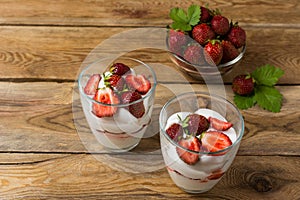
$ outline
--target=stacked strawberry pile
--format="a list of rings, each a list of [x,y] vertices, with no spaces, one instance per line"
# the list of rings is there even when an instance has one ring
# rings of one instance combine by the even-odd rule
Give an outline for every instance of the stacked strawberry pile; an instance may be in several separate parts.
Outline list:
[[[92,110],[93,114],[100,118],[105,117],[111,117],[117,112],[118,108],[117,106],[108,106],[111,104],[128,104],[139,100],[150,90],[151,84],[149,80],[143,75],[135,75],[131,69],[126,65],[122,63],[114,63],[109,69],[109,70],[101,75],[99,74],[93,74],[89,79],[84,89],[84,93],[90,96],[92,96],[95,101],[102,103],[102,104],[97,103],[93,103]],[[145,107],[143,101],[139,101],[126,107],[126,108],[131,114],[137,118],[141,118],[145,112]]]
[[[186,60],[193,64],[203,64],[203,60],[211,64],[211,60],[217,65],[231,61],[240,54],[240,49],[246,44],[246,34],[243,28],[239,27],[238,23],[229,22],[228,18],[222,15],[218,9],[212,10],[206,7],[195,5],[191,5],[186,12],[181,8],[172,8],[170,12],[170,18],[174,21],[170,26],[170,28],[168,40],[169,50],[174,53],[182,57]]]
[[[197,114],[190,114],[183,120],[179,119],[180,123],[174,123],[169,126],[166,130],[166,132],[170,138],[183,148],[198,152],[216,152],[224,149],[232,144],[232,142],[228,136],[222,132],[227,130],[233,126],[233,123],[223,121],[216,118],[211,117],[207,118],[201,115]],[[188,152],[181,148],[176,147],[177,154],[184,162],[190,165],[196,164],[199,160],[199,155],[197,154]],[[224,153],[223,151],[222,153],[214,154],[212,155],[223,155]]]

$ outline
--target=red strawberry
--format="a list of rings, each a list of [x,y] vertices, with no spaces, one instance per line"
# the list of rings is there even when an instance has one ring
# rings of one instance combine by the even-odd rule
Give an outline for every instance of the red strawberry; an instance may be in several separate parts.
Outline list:
[[[237,75],[233,80],[232,84],[232,88],[233,92],[239,95],[245,96],[250,95],[253,93],[254,89],[254,79],[249,75]]]
[[[203,133],[201,136],[201,145],[202,143],[201,150],[202,150],[206,152],[216,152],[224,149],[232,145],[232,143],[229,137],[223,133],[222,132],[214,131],[210,131]],[[225,154],[225,152],[224,152],[215,155],[221,155]]]
[[[213,128],[220,131],[225,131],[232,127],[233,125],[232,123],[220,120],[216,118],[210,117],[209,116],[208,120]]]
[[[109,68],[111,69],[109,69],[111,73],[121,76],[125,74],[126,72],[130,71],[130,68],[126,65],[122,63],[115,63]]]
[[[177,154],[178,154],[181,159],[182,160],[186,163],[190,165],[192,165],[196,164],[199,160],[199,155],[195,153],[191,153],[186,151],[179,147],[176,147]],[[181,139],[178,143],[181,147],[194,151],[198,152],[200,151],[200,147],[201,145],[199,139],[196,137],[190,137],[187,139]]]
[[[125,82],[124,78],[116,74],[111,75],[110,77],[108,77],[107,81],[111,87],[112,87],[119,91],[122,91],[124,87],[125,83]]]
[[[203,23],[205,23],[209,21],[211,17],[209,9],[202,6],[200,7],[201,11],[200,22]]]
[[[192,31],[192,36],[199,44],[204,46],[208,41],[214,38],[215,38],[215,34],[212,29],[211,27],[204,23],[203,23],[194,27]]]
[[[137,118],[141,118],[144,114],[145,112],[145,108],[143,102],[144,101],[140,101],[140,102],[135,103],[128,106],[127,108],[131,114]],[[134,91],[127,91],[123,93],[122,92],[121,97],[122,103],[125,104],[131,103],[135,101],[139,100],[143,97],[138,92]]]
[[[206,60],[209,62],[211,60],[217,65],[219,64],[222,58],[223,54],[223,48],[220,42],[221,41],[215,40],[210,40],[205,46],[204,48],[205,52]]]
[[[187,119],[187,125],[188,133],[196,136],[200,135],[209,128],[209,122],[206,117],[205,117],[201,115],[195,114],[192,114],[188,115],[186,119]],[[184,121],[186,121],[185,119]]]
[[[239,52],[231,42],[226,40],[223,40],[221,44],[222,44],[223,50],[223,56],[221,62],[221,63],[225,63],[230,61],[237,57],[239,54]]]
[[[179,137],[183,135],[183,130],[181,125],[176,123],[172,124],[166,131],[166,132],[172,140],[173,140],[177,141]]]
[[[239,48],[245,45],[246,41],[246,34],[245,30],[238,26],[238,23],[233,24],[227,35],[227,40],[228,40],[237,48]]]
[[[130,74],[125,77],[125,79],[127,84],[129,88],[137,91],[141,94],[143,95],[147,93],[150,89],[151,88],[151,84],[149,80],[143,75],[136,75]]]
[[[182,50],[186,45],[187,41],[187,37],[184,32],[180,31],[176,31],[172,29],[170,29],[169,32],[169,50],[174,53],[178,55],[182,56]]]
[[[203,64],[204,59],[202,58],[204,58],[203,53],[203,48],[198,44],[193,44],[189,45],[186,49],[184,53],[184,59],[193,64],[198,64],[199,66],[202,62]]]
[[[97,91],[93,99],[101,103],[98,103],[93,103],[92,110],[93,113],[97,116],[101,118],[104,117],[109,117],[113,116],[116,112],[117,111],[117,107],[113,106],[99,104],[102,103],[107,104],[119,104],[119,100],[118,98],[110,88],[106,87],[98,90]]]
[[[212,29],[216,34],[220,35],[224,35],[229,31],[230,27],[229,20],[225,17],[221,15],[217,15],[213,16],[213,17],[211,21],[211,25]]]
[[[100,83],[101,78],[100,74],[93,74],[89,79],[84,89],[85,94],[89,95],[93,95],[95,94],[98,87],[99,81]]]

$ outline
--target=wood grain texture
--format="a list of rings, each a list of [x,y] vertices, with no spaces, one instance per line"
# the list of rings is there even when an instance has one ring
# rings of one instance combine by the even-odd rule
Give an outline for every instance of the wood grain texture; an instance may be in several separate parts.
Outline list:
[[[158,130],[158,115],[163,104],[177,93],[189,91],[211,91],[222,94],[223,88],[217,85],[208,87],[200,82],[182,73],[170,60],[167,52],[149,48],[133,51],[127,54],[150,64],[157,71],[158,84],[152,122],[146,133],[150,137],[144,139],[133,151],[121,154],[110,154],[101,146],[90,132],[82,112],[78,97],[76,81],[81,64],[95,47],[116,34],[145,27],[152,29],[156,27],[163,28],[170,24],[169,9],[176,6],[186,8],[193,3],[204,4],[208,1],[150,0],[71,0],[57,1],[35,0],[1,0],[0,5],[0,167],[0,200],[76,199],[230,199],[300,199],[300,159],[300,100],[299,96],[300,84],[299,58],[300,28],[300,0],[231,0],[213,0],[208,2],[212,8],[220,8],[224,15],[243,26],[247,33],[247,50],[244,58],[230,73],[224,76],[226,97],[232,102],[233,96],[230,84],[235,75],[252,71],[257,67],[268,63],[282,68],[285,72],[277,87],[284,96],[281,112],[274,114],[256,107],[241,111],[245,121],[245,131],[238,154],[231,167],[219,184],[207,193],[194,195],[185,193],[175,186],[165,169],[160,149]],[[110,47],[101,48],[101,54],[110,55],[116,50]],[[143,43],[148,44],[155,41],[148,32]],[[133,41],[125,37],[129,45],[123,48],[130,48]],[[132,34],[133,40],[137,34]]]
[[[206,193],[194,195],[185,193],[175,186],[171,180],[165,168],[157,168],[156,170],[146,173],[135,173],[127,172],[121,169],[115,169],[110,163],[90,155],[81,154],[75,155],[45,154],[0,154],[0,189],[1,197],[7,200],[16,199],[108,199],[142,199],[146,198],[151,199],[239,199],[296,199],[299,197],[300,177],[298,172],[300,164],[299,159],[295,157],[273,156],[237,156],[231,167],[219,183],[210,191]],[[107,157],[107,155],[97,155],[101,157]]]
[[[91,28],[57,27],[8,27],[0,27],[0,33],[1,37],[0,44],[1,48],[0,53],[0,76],[2,80],[39,80],[43,79],[64,81],[73,80],[77,78],[81,64],[91,51],[101,43],[115,34],[131,30],[130,28]],[[252,71],[257,67],[268,63],[272,64],[285,70],[285,74],[278,82],[282,84],[296,84],[300,83],[300,71],[298,70],[300,61],[298,43],[300,43],[300,29],[287,29],[273,28],[265,29],[255,28],[253,29],[247,29],[248,39],[248,44],[245,56],[229,74],[224,76],[224,82],[230,83],[235,75]],[[174,64],[170,60],[169,55],[164,51],[146,48],[134,51],[127,55],[140,59],[145,62],[150,63],[159,63],[163,65],[171,67],[178,71]],[[182,81],[182,77],[175,78],[168,75],[168,70],[162,70],[160,67],[155,69],[157,73],[159,81],[170,82],[178,82]],[[109,55],[111,51],[108,47],[107,49],[100,49],[104,55]],[[190,82],[200,82],[186,75],[183,76]]]
[[[29,0],[25,2],[21,0],[6,0],[0,2],[0,11],[1,15],[0,20],[0,24],[29,25],[64,25],[87,26],[160,26],[164,27],[172,22],[169,18],[169,10],[174,7],[181,7],[186,8],[192,4],[196,4],[205,5],[208,1],[166,0],[162,1],[157,0],[153,1],[149,0],[142,1],[134,0],[113,0],[109,1],[101,0],[94,1],[86,0],[73,0],[49,2],[45,0]],[[300,5],[298,0],[275,0],[271,2],[267,0],[258,1],[256,0],[236,0],[232,1],[220,0],[214,0],[209,2],[211,9],[219,8],[228,19],[238,20],[242,24],[258,26],[299,26],[300,17],[299,15]]]
[[[90,134],[78,100],[78,96],[76,92],[73,93],[73,83],[36,82],[30,83],[6,83],[2,82],[0,85],[1,92],[8,88],[7,92],[2,94],[0,98],[0,110],[1,114],[0,125],[0,151],[5,152],[96,152],[105,152],[100,144],[99,145],[92,134]],[[240,148],[239,155],[299,155],[300,143],[300,139],[299,134],[300,126],[299,122],[300,118],[300,100],[297,92],[300,88],[299,86],[277,86],[284,97],[283,106],[280,113],[275,114],[261,109],[257,107],[242,111],[245,121],[245,134]],[[171,84],[162,83],[157,86],[155,108],[153,114],[153,122],[148,131],[149,136],[158,133],[158,118],[160,110],[167,100],[176,94],[189,91],[207,91],[207,86],[203,85]],[[157,135],[144,140],[135,150],[137,152],[155,152],[160,149],[158,135]],[[227,97],[231,102],[233,97],[230,86],[225,86]],[[215,92],[221,89],[217,86],[209,89]],[[79,134],[75,131],[80,129]],[[264,119],[263,124],[261,119]]]

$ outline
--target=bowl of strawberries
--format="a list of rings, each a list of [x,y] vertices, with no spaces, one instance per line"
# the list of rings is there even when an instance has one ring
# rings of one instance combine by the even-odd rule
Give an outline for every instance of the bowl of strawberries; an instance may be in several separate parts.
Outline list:
[[[181,8],[172,8],[170,11],[170,17],[173,21],[168,30],[166,42],[167,48],[169,50],[171,60],[183,71],[195,78],[200,79],[212,78],[218,75],[223,75],[227,73],[241,60],[245,53],[246,49],[246,31],[236,22],[231,22],[217,9],[213,10],[207,7],[196,5],[191,5],[186,12]]]

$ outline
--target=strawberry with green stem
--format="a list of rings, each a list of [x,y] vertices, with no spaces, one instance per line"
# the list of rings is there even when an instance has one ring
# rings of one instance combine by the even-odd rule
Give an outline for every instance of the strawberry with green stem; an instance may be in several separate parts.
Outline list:
[[[239,48],[245,45],[246,43],[246,34],[245,30],[238,25],[238,22],[237,22],[234,24],[231,23],[231,27],[226,37],[226,40],[230,41],[236,48]]]
[[[207,44],[205,45],[204,50],[206,59],[210,64],[210,60],[212,60],[216,66],[217,65],[221,62],[221,61],[223,54],[223,48],[219,40],[209,40]]]
[[[279,112],[282,105],[282,101],[283,97],[281,93],[274,87],[278,80],[285,72],[281,69],[267,64],[263,66],[256,68],[250,75],[252,78],[255,82],[254,89],[251,95],[244,96],[237,93],[235,93],[234,100],[235,103],[239,109],[247,109],[257,104],[264,109],[273,112]],[[237,84],[240,84],[238,88],[243,88],[244,86],[240,83]],[[233,83],[232,87],[235,88],[237,83]],[[244,77],[249,75],[243,75]]]
[[[229,31],[230,27],[229,20],[225,17],[219,14],[215,15],[214,15],[211,21],[211,25],[212,29],[216,34],[220,35],[224,35]]]

